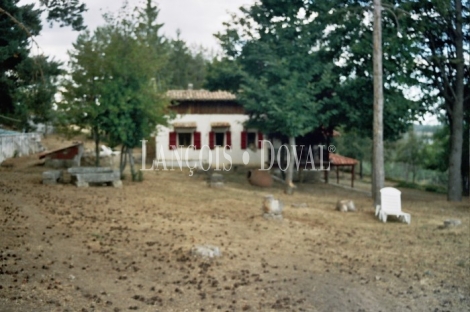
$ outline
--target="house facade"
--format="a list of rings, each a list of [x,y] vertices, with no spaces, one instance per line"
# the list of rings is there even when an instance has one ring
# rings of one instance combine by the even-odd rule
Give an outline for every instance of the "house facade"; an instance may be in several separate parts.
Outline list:
[[[172,104],[170,108],[176,114],[176,118],[171,121],[168,127],[158,126],[155,141],[155,160],[161,169],[164,164],[176,169],[182,161],[183,166],[211,168],[228,170],[231,166],[242,165],[259,168],[264,163],[268,156],[266,148],[261,142],[264,138],[263,134],[255,129],[245,128],[244,123],[249,119],[243,108],[236,100],[235,95],[224,91],[193,90],[189,88],[185,90],[168,90],[167,95],[171,100]]]

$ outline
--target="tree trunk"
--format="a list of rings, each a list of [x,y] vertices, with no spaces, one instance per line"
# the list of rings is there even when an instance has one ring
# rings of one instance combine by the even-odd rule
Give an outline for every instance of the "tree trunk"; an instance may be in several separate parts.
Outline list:
[[[469,128],[470,122],[470,115],[467,111],[467,119],[465,123],[467,129],[464,128],[464,133],[463,142],[465,142],[463,146],[464,149],[462,153],[462,180],[463,196],[470,197],[470,180],[470,153],[469,149],[470,145],[470,126]]]
[[[93,133],[95,144],[95,167],[99,167],[100,165],[100,149],[99,145],[100,143],[100,137],[98,129],[98,127],[93,127]]]
[[[289,162],[289,166],[287,167],[286,180],[286,186],[285,193],[290,195],[293,194],[293,189],[294,191],[295,186],[292,181],[293,181],[293,172],[295,161],[295,155],[296,151],[295,146],[295,137],[289,137],[289,147],[288,145],[290,157],[287,157],[287,161]]]
[[[451,148],[449,158],[448,192],[447,197],[448,201],[462,201],[462,183],[461,166],[462,156],[463,134],[463,108],[464,86],[463,82],[464,74],[464,58],[463,45],[462,22],[462,5],[461,0],[455,0],[456,16],[456,55],[457,59],[456,72],[456,97],[453,106],[451,118],[452,118],[451,127]]]
[[[136,181],[137,179],[137,175],[135,171],[134,161],[133,156],[133,149],[131,148],[127,148],[128,158],[129,156],[129,161],[131,172],[132,181]]]
[[[121,178],[122,180],[124,170],[126,166],[127,152],[127,148],[123,145],[121,148],[120,159],[120,163],[119,168],[120,166],[120,172]]]
[[[383,76],[382,53],[382,38],[381,15],[382,6],[381,5],[381,0],[374,0],[373,53],[374,98],[374,103],[373,107],[374,111],[373,126],[373,144],[372,189],[372,194],[374,202],[374,207],[380,203],[380,191],[384,185],[384,164],[383,141],[383,104],[384,100],[383,93]]]

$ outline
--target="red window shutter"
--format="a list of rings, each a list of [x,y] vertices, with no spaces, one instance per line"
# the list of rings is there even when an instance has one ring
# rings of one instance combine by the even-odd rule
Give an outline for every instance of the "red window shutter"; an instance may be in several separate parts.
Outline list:
[[[247,133],[246,131],[242,131],[241,134],[241,149],[246,149],[247,147]]]
[[[195,149],[201,149],[201,133],[199,132],[195,132],[193,133],[194,139],[194,143]]]
[[[231,141],[231,133],[232,132],[228,131],[226,133],[226,145],[230,146],[230,148],[232,144]]]
[[[175,148],[176,148],[177,144],[177,133],[175,132],[170,132],[169,135],[169,149],[171,150]]]
[[[260,132],[258,132],[258,149],[261,149],[262,147],[263,134]]]
[[[209,134],[209,147],[210,149],[214,149],[215,147],[215,135],[213,131],[210,131]]]

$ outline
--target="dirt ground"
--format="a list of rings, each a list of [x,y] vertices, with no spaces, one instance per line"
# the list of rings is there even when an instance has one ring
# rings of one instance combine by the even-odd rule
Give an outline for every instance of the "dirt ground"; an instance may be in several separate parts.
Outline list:
[[[391,221],[384,224],[375,219],[371,198],[363,193],[318,182],[299,184],[293,196],[284,195],[281,183],[267,189],[252,187],[247,183],[244,170],[224,173],[225,187],[218,189],[208,187],[206,173],[197,173],[191,177],[185,172],[147,172],[142,183],[125,180],[122,188],[101,186],[78,188],[71,184],[41,185],[41,173],[48,168],[35,164],[34,157],[26,157],[21,164],[0,168],[0,311],[337,311],[470,311],[470,209],[468,199],[462,203],[448,203],[444,195],[402,189],[402,207],[413,216],[411,225]],[[261,208],[265,194],[271,194],[285,202],[284,221],[263,219]],[[190,255],[192,246],[205,244],[219,246],[223,256],[212,260],[205,260]],[[334,210],[337,199],[353,199],[358,211],[354,213],[341,213]],[[444,230],[441,226],[446,219],[461,219],[462,225]],[[291,205],[303,203],[309,207],[296,208]]]

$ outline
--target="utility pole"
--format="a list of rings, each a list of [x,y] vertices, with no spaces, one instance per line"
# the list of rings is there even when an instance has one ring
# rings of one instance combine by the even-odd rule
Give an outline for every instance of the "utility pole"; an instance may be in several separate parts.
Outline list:
[[[383,136],[383,111],[384,101],[383,88],[382,39],[381,11],[382,9],[381,0],[374,0],[373,23],[373,67],[374,89],[373,116],[373,151],[372,194],[374,202],[374,207],[380,203],[380,189],[384,187],[384,159]]]

